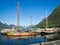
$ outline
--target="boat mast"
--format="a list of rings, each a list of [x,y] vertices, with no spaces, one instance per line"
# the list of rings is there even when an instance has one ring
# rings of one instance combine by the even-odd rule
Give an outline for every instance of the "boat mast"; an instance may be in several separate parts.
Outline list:
[[[45,30],[47,30],[48,26],[48,21],[47,10],[46,11],[46,25]]]
[[[16,5],[17,13],[17,27],[16,25],[18,31],[19,29],[19,1],[17,1],[17,7]]]
[[[32,16],[30,16],[30,32],[32,32]]]

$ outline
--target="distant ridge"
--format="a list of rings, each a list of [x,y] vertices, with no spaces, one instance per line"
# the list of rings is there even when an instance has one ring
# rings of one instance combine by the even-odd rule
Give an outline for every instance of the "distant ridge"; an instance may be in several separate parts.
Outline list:
[[[60,5],[56,7],[53,11],[48,17],[48,28],[55,27],[60,27]],[[46,23],[45,25],[46,22],[46,19],[47,18],[43,19],[40,23],[35,26],[35,27],[44,28],[45,28]]]
[[[12,24],[10,25],[9,25],[5,23],[5,24],[1,22],[0,23],[0,29],[6,29],[15,27],[16,26]]]
[[[0,22],[0,29],[7,29],[16,28],[16,25],[12,24],[9,25],[5,23]],[[25,27],[22,26],[18,27],[22,30],[25,30]]]

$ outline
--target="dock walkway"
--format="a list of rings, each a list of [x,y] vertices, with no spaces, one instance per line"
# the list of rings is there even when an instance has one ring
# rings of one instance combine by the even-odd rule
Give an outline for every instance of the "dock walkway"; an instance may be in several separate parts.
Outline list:
[[[39,44],[29,44],[32,45],[60,45],[60,40],[55,40],[57,41],[46,42]]]

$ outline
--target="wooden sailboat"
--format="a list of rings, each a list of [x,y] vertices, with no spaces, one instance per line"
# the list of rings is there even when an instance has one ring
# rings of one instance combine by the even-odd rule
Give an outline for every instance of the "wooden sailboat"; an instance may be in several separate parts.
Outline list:
[[[31,18],[30,25],[31,23],[29,32],[11,32],[7,34],[10,36],[36,36],[37,34],[32,31],[32,16]]]
[[[8,36],[34,36],[36,34],[31,32],[32,31],[32,25],[30,25],[30,32],[20,32],[21,30],[19,30],[19,2],[17,2],[17,29],[14,32],[9,32],[9,33],[7,33]],[[31,24],[32,24],[32,21]],[[32,18],[32,17],[31,18]],[[31,19],[32,20],[32,19]],[[18,30],[19,30],[19,31]]]
[[[47,10],[46,11],[46,23],[45,30],[42,32],[40,33],[44,35],[46,34],[50,34],[54,33],[54,29],[52,28],[48,28],[48,21]]]
[[[45,30],[42,32],[40,33],[43,35],[48,34],[48,20],[47,13],[47,9],[46,12],[46,21],[45,19],[46,23],[45,22],[46,26],[45,24]]]
[[[44,31],[43,31],[39,34],[43,35],[47,34],[46,31],[47,31],[48,23],[47,11],[46,9],[46,20],[44,21],[46,21],[45,25],[46,23]]]
[[[45,33],[49,34],[54,33],[54,28],[48,28],[48,18],[47,14],[48,16],[47,11],[46,9],[46,22]]]
[[[30,35],[26,32],[18,32],[20,31],[19,26],[19,2],[18,0],[16,8],[17,10],[17,25],[15,31],[7,33],[7,35],[12,36],[21,36]]]

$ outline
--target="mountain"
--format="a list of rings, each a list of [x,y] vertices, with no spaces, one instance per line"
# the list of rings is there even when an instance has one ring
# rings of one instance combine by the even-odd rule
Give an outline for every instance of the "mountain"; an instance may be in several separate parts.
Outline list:
[[[16,25],[12,24],[9,25],[5,23],[0,22],[0,29],[5,29],[16,28]],[[25,27],[22,26],[18,27],[22,30],[25,30]]]
[[[48,28],[55,27],[60,27],[60,5],[56,7],[53,11],[48,17]],[[47,18],[43,19],[40,23],[35,26],[35,27],[44,28],[45,28],[46,23],[46,19]]]
[[[9,29],[7,28],[12,28],[16,26],[12,24],[9,25],[5,23],[0,22],[0,29],[7,29],[5,28]]]

